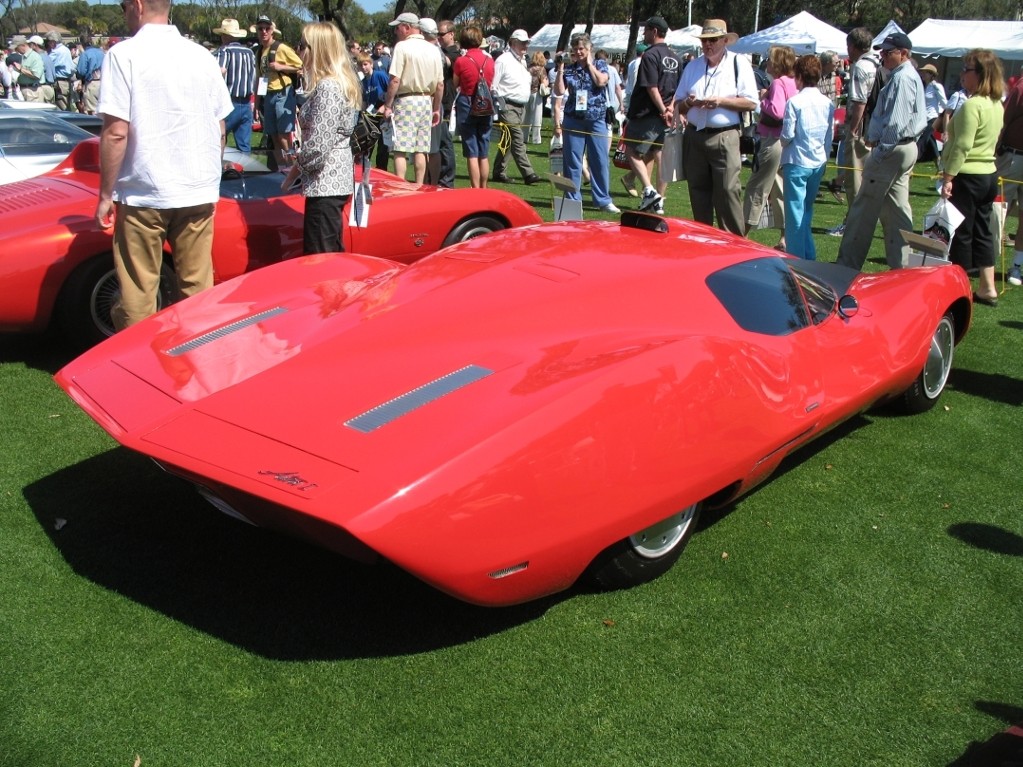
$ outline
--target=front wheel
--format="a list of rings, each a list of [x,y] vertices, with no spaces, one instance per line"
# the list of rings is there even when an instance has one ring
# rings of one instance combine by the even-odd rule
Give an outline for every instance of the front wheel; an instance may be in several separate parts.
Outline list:
[[[590,575],[597,585],[605,589],[628,588],[654,579],[668,571],[678,559],[695,529],[702,504],[696,503],[626,538],[605,551],[591,566]]]
[[[506,228],[505,224],[496,218],[489,216],[474,216],[463,221],[453,228],[443,242],[442,247],[447,247],[454,244],[472,239],[476,237]]]
[[[903,395],[902,404],[905,410],[910,413],[921,413],[933,407],[945,388],[952,366],[955,342],[955,331],[954,320],[951,313],[946,313],[940,321],[931,339],[928,354],[923,369],[910,387]]]
[[[110,311],[120,298],[120,288],[111,253],[107,253],[96,257],[81,265],[70,275],[64,285],[58,303],[59,312],[58,320],[62,330],[76,347],[86,349],[113,335],[115,330]],[[166,263],[162,266],[160,288],[157,299],[158,309],[173,303],[177,294],[175,274]]]

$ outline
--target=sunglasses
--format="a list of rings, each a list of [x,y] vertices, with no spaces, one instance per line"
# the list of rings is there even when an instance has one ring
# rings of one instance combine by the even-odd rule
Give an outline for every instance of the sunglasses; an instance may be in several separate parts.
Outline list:
[[[270,32],[273,28],[269,26],[257,26],[257,31],[262,33],[266,32]]]
[[[976,72],[978,68],[974,67],[965,67],[961,70],[963,73],[970,72]]]
[[[712,44],[718,42],[724,38],[719,36],[720,37],[706,38],[701,38],[701,43]]]

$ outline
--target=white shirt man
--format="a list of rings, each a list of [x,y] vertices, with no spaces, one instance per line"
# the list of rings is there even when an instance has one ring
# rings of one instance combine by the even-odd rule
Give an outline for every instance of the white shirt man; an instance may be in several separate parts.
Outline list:
[[[492,89],[498,103],[498,121],[506,125],[510,134],[510,153],[519,169],[526,184],[532,184],[541,181],[532,166],[525,148],[523,129],[526,106],[530,96],[531,80],[525,55],[529,40],[528,32],[518,28],[512,34],[508,42],[508,50],[496,59]],[[494,165],[493,180],[502,183],[511,183],[506,173],[509,153],[499,146]]]
[[[100,192],[95,218],[101,229],[114,225],[113,256],[121,288],[121,300],[111,313],[118,330],[137,322],[156,311],[165,238],[172,249],[179,291],[187,297],[212,285],[213,212],[219,195],[225,120],[234,107],[215,58],[199,45],[184,38],[169,22],[170,0],[124,0],[124,14],[132,37],[111,47],[103,63],[99,112],[105,119],[100,141]],[[117,200],[116,225],[111,220],[115,195]],[[157,66],[157,62],[174,61],[174,67]]]
[[[715,214],[719,228],[741,235],[745,232],[741,199],[739,137],[743,112],[752,112],[758,106],[758,92],[752,66],[746,58],[727,51],[727,45],[737,41],[737,34],[728,32],[724,19],[708,19],[705,23],[700,37],[704,55],[684,68],[674,99],[676,123],[683,115],[688,120],[686,152],[684,162],[695,221],[713,225]]]

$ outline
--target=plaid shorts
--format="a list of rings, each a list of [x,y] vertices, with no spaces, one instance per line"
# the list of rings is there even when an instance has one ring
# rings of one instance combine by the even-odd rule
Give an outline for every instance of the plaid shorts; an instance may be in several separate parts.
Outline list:
[[[392,147],[393,152],[409,153],[413,152],[429,153],[431,146],[432,111],[433,97],[429,95],[409,95],[395,99],[392,117],[393,138]]]

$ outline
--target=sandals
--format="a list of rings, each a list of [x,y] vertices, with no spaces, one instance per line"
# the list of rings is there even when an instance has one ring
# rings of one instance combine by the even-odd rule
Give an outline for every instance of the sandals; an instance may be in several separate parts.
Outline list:
[[[992,308],[997,307],[998,303],[997,297],[992,298],[984,297],[975,292],[973,294],[973,304],[981,304]]]

